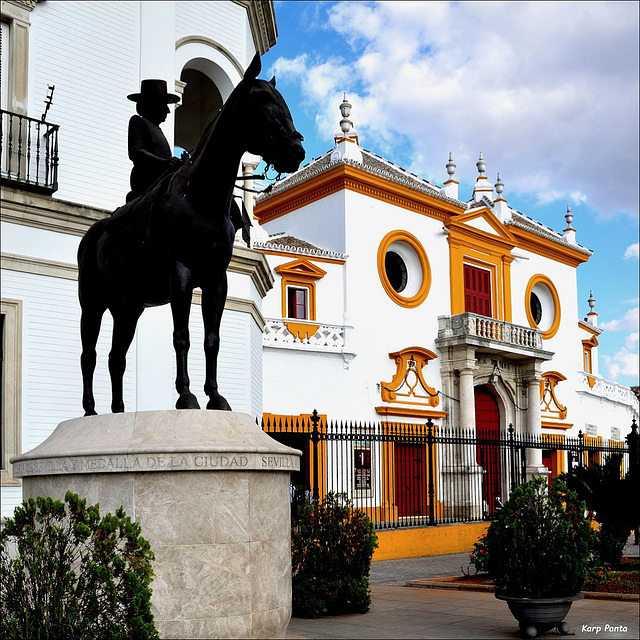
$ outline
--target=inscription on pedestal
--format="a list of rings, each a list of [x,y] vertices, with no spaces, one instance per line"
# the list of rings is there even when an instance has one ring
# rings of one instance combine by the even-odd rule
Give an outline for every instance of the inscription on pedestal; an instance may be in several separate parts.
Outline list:
[[[33,460],[23,460],[13,463],[14,475],[18,477],[37,475],[53,475],[73,473],[159,471],[178,470],[209,470],[213,469],[230,470],[299,470],[299,457],[286,455],[269,455],[238,453],[190,453],[130,454],[99,456],[83,456],[44,458]]]

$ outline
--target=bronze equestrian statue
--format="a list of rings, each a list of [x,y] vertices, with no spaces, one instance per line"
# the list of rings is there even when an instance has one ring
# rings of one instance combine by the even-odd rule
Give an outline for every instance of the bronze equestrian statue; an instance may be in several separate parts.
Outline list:
[[[176,409],[200,409],[198,401],[191,392],[187,366],[187,356],[190,344],[188,326],[193,288],[200,287],[202,291],[202,312],[205,336],[205,392],[208,397],[207,410],[230,410],[229,404],[218,391],[217,368],[220,323],[227,295],[227,268],[232,255],[235,229],[230,217],[233,210],[233,191],[242,155],[247,151],[260,156],[279,173],[289,173],[298,169],[305,156],[301,135],[295,128],[287,105],[275,86],[275,79],[268,81],[256,79],[262,67],[257,54],[218,115],[205,131],[191,157],[176,171],[165,174],[144,193],[116,210],[111,217],[95,222],[81,241],[78,254],[82,352],[83,406],[86,415],[96,415],[93,391],[93,376],[96,364],[96,346],[103,314],[108,308],[113,318],[113,332],[109,363],[112,391],[112,412],[124,412],[123,381],[127,352],[135,333],[137,322],[145,308],[170,303],[174,324],[173,339],[177,365],[176,388],[179,395]]]

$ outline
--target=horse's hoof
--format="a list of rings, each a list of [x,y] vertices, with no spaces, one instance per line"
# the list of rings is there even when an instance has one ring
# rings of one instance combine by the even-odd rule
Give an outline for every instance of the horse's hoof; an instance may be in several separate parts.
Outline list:
[[[223,396],[219,395],[210,398],[209,402],[207,404],[207,410],[211,410],[232,411],[231,407]]]
[[[98,415],[96,411],[93,409],[89,410],[86,410],[84,416],[85,414],[85,417],[91,416]]]
[[[190,393],[185,393],[180,396],[176,403],[176,409],[180,410],[185,409],[200,409],[200,406],[196,397],[196,396]]]

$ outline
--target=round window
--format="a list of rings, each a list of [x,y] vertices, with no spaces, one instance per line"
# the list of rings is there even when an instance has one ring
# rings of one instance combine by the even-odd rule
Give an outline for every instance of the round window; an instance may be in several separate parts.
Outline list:
[[[394,251],[388,250],[385,256],[385,272],[388,280],[392,287],[397,293],[401,293],[406,288],[408,276],[407,272],[407,268],[405,263],[400,255]]]
[[[430,265],[426,253],[418,240],[412,235],[403,231],[392,231],[383,238],[378,250],[378,269],[381,282],[385,291],[393,301],[402,306],[410,308],[420,305],[426,298],[430,289],[431,279]]]
[[[542,308],[540,300],[538,296],[532,290],[530,297],[530,310],[535,324],[539,325],[542,319]]]
[[[550,278],[539,274],[532,277],[528,283],[525,298],[525,306],[527,318],[530,326],[539,329],[543,332],[542,338],[547,339],[552,337],[557,333],[560,323],[560,300],[554,285]]]

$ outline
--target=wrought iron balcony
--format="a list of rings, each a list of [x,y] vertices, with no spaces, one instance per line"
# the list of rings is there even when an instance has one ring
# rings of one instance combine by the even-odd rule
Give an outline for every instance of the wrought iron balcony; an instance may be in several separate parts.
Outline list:
[[[463,313],[452,316],[438,316],[439,328],[436,344],[439,348],[450,346],[465,345],[490,353],[509,355],[519,357],[531,357],[543,359],[550,359],[554,354],[543,349],[542,331],[471,313]]]
[[[50,195],[58,189],[57,177],[58,165],[58,134],[59,126],[8,111],[0,110],[1,119],[0,134],[0,172],[3,182]]]

